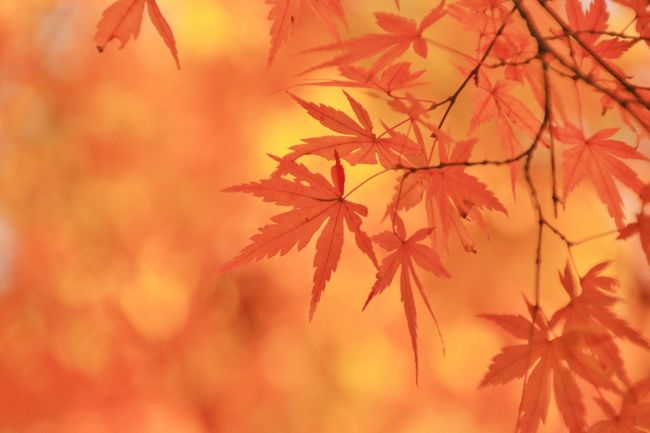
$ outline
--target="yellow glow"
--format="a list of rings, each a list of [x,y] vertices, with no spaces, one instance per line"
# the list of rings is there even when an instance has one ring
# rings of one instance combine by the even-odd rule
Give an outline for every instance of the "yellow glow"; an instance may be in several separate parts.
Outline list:
[[[189,306],[189,294],[187,282],[174,272],[169,263],[160,262],[158,257],[145,254],[142,258],[134,281],[123,289],[120,299],[122,310],[136,330],[147,338],[156,339],[163,339],[171,337],[185,322]]]

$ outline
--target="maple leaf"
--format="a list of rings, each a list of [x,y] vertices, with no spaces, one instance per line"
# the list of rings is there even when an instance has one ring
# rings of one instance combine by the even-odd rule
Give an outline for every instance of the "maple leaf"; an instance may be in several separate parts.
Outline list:
[[[629,41],[619,40],[615,38],[602,40],[598,41],[601,37],[600,33],[605,32],[607,28],[608,13],[605,0],[594,0],[589,4],[589,8],[585,11],[580,0],[567,0],[565,6],[567,14],[569,25],[572,31],[579,34],[579,38],[588,45],[603,59],[612,59],[620,57],[625,51],[633,45],[636,41]],[[574,52],[579,55],[585,56],[588,54],[574,46]]]
[[[445,277],[450,276],[442,264],[438,255],[431,248],[420,243],[429,236],[431,229],[420,229],[407,239],[404,224],[399,215],[395,215],[394,222],[394,231],[386,231],[371,238],[385,250],[391,252],[382,261],[376,276],[376,281],[373,285],[363,308],[365,309],[371,300],[389,287],[399,269],[400,271],[400,292],[410,336],[414,358],[417,382],[419,366],[417,344],[417,321],[415,304],[411,282],[412,277],[421,296],[440,333],[437,321],[422,285],[416,274],[415,269],[416,264],[421,268],[438,276]]]
[[[548,326],[544,320],[541,311],[528,305],[532,320],[519,315],[481,315],[482,318],[492,321],[517,338],[527,340],[526,344],[506,346],[492,360],[488,370],[480,383],[480,387],[507,383],[517,378],[525,377],[524,388],[520,404],[520,414],[517,424],[517,433],[534,433],[545,420],[550,402],[551,388],[555,397],[555,401],[563,420],[571,433],[582,433],[586,428],[586,412],[581,392],[576,381],[576,374],[596,386],[604,386],[613,388],[608,371],[601,366],[595,358],[585,351],[583,346],[576,344],[578,334],[568,333],[558,337],[550,337]]]
[[[559,278],[563,287],[570,298],[569,303],[555,312],[548,324],[552,327],[564,321],[563,334],[578,333],[584,337],[583,343],[592,354],[604,365],[611,370],[624,382],[628,381],[623,365],[618,348],[611,337],[625,338],[645,349],[650,349],[650,345],[638,332],[633,329],[623,320],[615,315],[611,308],[618,299],[611,295],[617,283],[615,279],[600,275],[609,263],[605,262],[596,265],[583,276],[579,280],[581,292],[577,293],[572,274],[568,263]]]
[[[600,274],[608,263],[599,263],[579,279],[581,292],[577,291],[569,265],[559,276],[563,287],[570,298],[569,303],[556,311],[547,323],[540,309],[528,306],[533,320],[529,320],[519,315],[481,315],[486,319],[492,321],[517,338],[527,340],[527,344],[504,347],[494,358],[480,386],[506,383],[516,378],[526,376],[521,403],[521,416],[518,422],[518,431],[524,433],[534,433],[545,419],[550,399],[550,377],[553,376],[553,386],[556,402],[565,423],[571,432],[582,432],[586,429],[584,404],[573,373],[597,387],[617,391],[612,379],[615,374],[624,383],[628,383],[617,346],[612,341],[613,336],[625,338],[646,349],[650,349],[648,342],[610,310],[617,299],[610,295],[617,280]],[[550,336],[553,328],[564,323],[561,336]],[[612,422],[606,421],[600,427],[610,426]],[[604,432],[617,430],[594,430]]]
[[[588,433],[642,433],[650,431],[650,378],[638,382],[631,386],[623,396],[620,410],[616,411],[610,403],[601,398],[596,400],[608,417],[608,419],[602,420],[597,422],[589,429]]]
[[[616,178],[635,192],[639,192],[643,185],[635,172],[620,160],[627,159],[649,160],[633,148],[620,141],[609,138],[617,132],[618,128],[600,130],[586,139],[581,129],[569,124],[565,127],[552,129],[554,136],[560,141],[573,145],[563,153],[564,159],[562,169],[564,176],[564,184],[563,199],[565,200],[570,192],[588,175],[592,180],[597,192],[601,199],[607,206],[609,213],[614,219],[618,228],[623,228],[623,202],[614,182]]]
[[[162,14],[155,0],[118,0],[103,11],[103,16],[97,26],[97,32],[94,38],[98,51],[103,52],[109,42],[114,39],[118,39],[121,44],[119,48],[123,48],[132,36],[135,40],[139,35],[145,4],[146,3],[149,16],[159,34],[169,49],[176,63],[178,70],[180,66],[175,40],[171,28]]]
[[[581,2],[577,0],[567,0],[565,6],[568,20],[572,30],[579,32],[584,31],[592,32],[605,31],[607,28],[608,13],[606,9],[606,5],[604,0],[595,0],[590,2],[589,8],[585,11]],[[591,45],[597,40],[599,35],[595,34],[587,33],[581,37],[583,41]]]
[[[309,114],[327,128],[344,135],[338,136],[328,136],[303,139],[303,143],[290,147],[294,151],[286,157],[294,159],[306,155],[317,155],[333,160],[336,151],[341,158],[352,164],[375,164],[378,160],[384,167],[392,168],[399,162],[402,155],[411,155],[419,153],[422,148],[404,135],[389,130],[389,137],[379,137],[373,131],[373,125],[367,110],[357,101],[344,91],[347,99],[356,116],[357,121],[341,111],[326,105],[309,102],[293,95],[292,96]]]
[[[241,251],[239,255],[221,267],[218,272],[223,273],[250,262],[277,255],[283,255],[295,247],[299,250],[305,247],[324,223],[324,227],[316,243],[316,251],[313,264],[315,269],[309,315],[312,317],[327,282],[337,267],[341,253],[344,237],[344,223],[355,236],[356,244],[361,251],[368,256],[376,267],[378,266],[371,240],[361,228],[361,216],[367,216],[367,207],[345,200],[344,195],[345,172],[336,153],[335,163],[331,171],[332,184],[322,175],[310,172],[305,166],[294,161],[274,158],[280,164],[276,173],[271,178],[255,182],[227,188],[226,192],[246,192],[278,205],[294,207],[289,211],[272,217],[272,223],[261,228],[251,239],[251,243]],[[283,176],[293,176],[293,180],[287,179]]]
[[[268,67],[273,63],[282,45],[284,44],[295,27],[300,16],[305,3],[306,3],[319,19],[334,36],[338,38],[338,33],[336,25],[337,20],[345,23],[345,13],[339,0],[266,0],[266,3],[271,6],[268,16],[268,20],[272,22],[270,31],[271,41],[271,47],[269,52]]]
[[[550,321],[551,327],[564,320],[564,332],[582,331],[594,335],[605,333],[610,333],[618,337],[624,338],[646,349],[650,349],[650,345],[638,332],[634,330],[622,319],[616,316],[611,308],[618,299],[608,294],[614,291],[617,281],[611,277],[602,276],[601,272],[609,265],[608,261],[593,266],[583,277],[579,278],[581,293],[577,294],[569,264],[565,268],[564,273],[559,276],[563,287],[570,298],[570,302],[554,314]]]
[[[522,147],[515,135],[514,126],[531,139],[536,136],[540,123],[533,114],[521,101],[510,94],[516,82],[499,80],[493,84],[486,74],[481,74],[478,81],[477,94],[474,100],[473,114],[470,121],[470,134],[481,124],[492,119],[496,119],[497,132],[501,140],[502,147],[505,151],[507,158],[513,158],[521,152]],[[514,194],[517,166],[510,163],[511,183]]]
[[[310,49],[305,52],[343,51],[343,53],[328,61],[324,62],[305,71],[305,73],[318,69],[352,63],[378,55],[370,70],[376,72],[391,64],[403,54],[412,46],[414,51],[422,58],[427,58],[427,44],[421,34],[444,15],[444,0],[439,5],[428,13],[422,20],[419,25],[415,21],[392,13],[382,12],[375,13],[376,23],[386,33],[364,35],[357,38],[325,45]]]
[[[416,171],[407,173],[396,187],[396,194],[388,208],[388,214],[393,213],[395,209],[409,209],[424,200],[429,226],[434,228],[431,234],[434,248],[438,253],[448,251],[448,239],[452,236],[457,236],[466,251],[475,252],[474,244],[463,220],[471,220],[484,227],[481,210],[493,210],[507,214],[506,209],[486,186],[475,177],[465,172],[465,167],[453,165],[437,169]],[[441,132],[437,130],[440,160],[441,164],[463,162],[467,161],[476,142],[475,139],[457,142],[451,152],[451,139]],[[426,158],[418,163],[426,166]]]

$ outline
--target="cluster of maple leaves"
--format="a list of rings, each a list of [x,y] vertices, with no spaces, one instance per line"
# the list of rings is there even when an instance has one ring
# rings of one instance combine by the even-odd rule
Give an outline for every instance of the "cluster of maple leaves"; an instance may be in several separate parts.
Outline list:
[[[564,240],[569,251],[573,244],[542,211],[541,198],[530,175],[531,160],[539,152],[550,152],[554,207],[566,203],[573,189],[589,178],[613,220],[621,239],[638,235],[650,263],[650,216],[644,210],[650,199],[650,189],[625,160],[649,161],[639,150],[639,144],[650,137],[650,89],[635,85],[615,61],[636,44],[650,44],[650,13],[648,0],[616,0],[633,18],[621,32],[610,29],[606,0],[593,0],[586,10],[578,0],[560,2],[524,1],[459,0],[447,6],[443,1],[417,21],[388,11],[374,13],[379,32],[344,39],[338,29],[348,25],[341,0],[268,0],[271,46],[268,61],[270,67],[305,12],[310,10],[336,41],[305,51],[320,54],[326,59],[302,73],[336,68],[338,75],[330,80],[314,81],[311,85],[363,89],[384,98],[390,109],[404,120],[377,128],[366,108],[348,92],[346,111],[291,95],[297,104],[331,133],[304,139],[282,157],[273,157],[278,166],[268,179],[232,187],[226,191],[248,193],[290,209],[273,217],[238,255],[219,269],[224,273],[247,263],[305,247],[317,233],[310,310],[310,318],[340,260],[346,230],[377,270],[365,305],[390,286],[399,271],[399,287],[418,373],[415,288],[435,322],[434,315],[418,273],[427,272],[443,278],[451,276],[442,263],[452,241],[459,242],[466,251],[476,251],[468,226],[472,222],[484,227],[482,215],[488,211],[507,213],[506,208],[480,179],[468,172],[473,167],[489,165],[509,167],[513,193],[521,170],[538,217],[539,231],[536,264],[539,275],[541,239],[545,231]],[[627,375],[616,339],[626,339],[644,349],[650,349],[650,343],[614,313],[616,279],[602,275],[607,263],[600,263],[581,276],[571,263],[559,276],[569,301],[548,317],[539,302],[540,281],[535,282],[535,300],[526,302],[530,318],[520,315],[483,315],[524,343],[505,347],[494,358],[480,386],[502,384],[521,377],[524,382],[516,431],[535,432],[547,414],[552,388],[555,401],[569,432],[650,432],[650,378],[634,383]],[[154,0],[118,0],[105,11],[94,40],[101,52],[113,38],[123,45],[138,35],[146,2],[150,18],[180,67],[173,34]],[[412,93],[426,71],[414,69],[409,52],[426,59],[431,45],[460,58],[460,82],[450,94],[434,100]],[[389,228],[371,237],[361,227],[369,209],[347,198],[376,177],[388,173],[395,174],[395,191],[384,209]],[[602,113],[617,117],[625,131],[636,138],[632,145],[619,139],[619,127],[590,131],[584,122],[580,99],[587,92],[599,95]],[[465,52],[425,36],[443,18],[476,36],[476,45]],[[455,139],[444,126],[458,98],[468,93],[473,94],[473,111],[464,140]],[[477,140],[471,137],[485,123],[495,127],[503,156],[479,161],[471,158]],[[381,171],[346,193],[344,166],[377,165]],[[584,386],[593,387],[606,418],[587,427]],[[626,223],[618,181],[639,198],[640,206],[636,221]],[[427,214],[427,226],[407,232],[402,216],[414,207],[422,207]],[[306,155],[321,157],[332,162],[330,179],[309,169],[301,160]],[[622,404],[617,411],[604,394],[619,395]],[[517,94],[526,88],[533,103],[524,103]],[[386,252],[381,260],[377,258],[376,245]],[[562,192],[555,183],[561,175]]]
[[[642,428],[649,428],[648,419],[650,405],[646,403],[636,412],[630,410],[630,399],[636,405],[647,393],[647,389],[639,396],[628,378],[615,338],[624,338],[645,349],[650,349],[650,344],[636,331],[611,311],[616,299],[613,295],[617,280],[600,274],[608,264],[602,263],[595,266],[578,280],[577,287],[569,264],[560,276],[561,283],[569,298],[568,303],[559,309],[548,319],[540,308],[527,303],[531,319],[518,315],[482,315],[525,343],[504,348],[493,359],[488,371],[481,382],[481,386],[506,383],[516,378],[526,377],[520,408],[517,430],[525,432],[536,431],[540,423],[545,420],[549,405],[552,387],[557,406],[570,432],[586,432],[586,409],[577,378],[594,387],[600,394],[596,400],[610,419],[600,422],[592,427],[591,432],[638,432]],[[619,383],[623,385],[623,390],[631,394],[625,399],[620,412],[615,410],[603,396],[603,391],[622,394]],[[642,386],[647,387],[650,379],[645,379]]]

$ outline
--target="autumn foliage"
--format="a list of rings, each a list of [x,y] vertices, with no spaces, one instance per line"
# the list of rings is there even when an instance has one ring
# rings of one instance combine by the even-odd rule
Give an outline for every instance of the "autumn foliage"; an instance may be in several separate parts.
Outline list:
[[[346,294],[362,292],[358,309],[369,313],[387,292],[398,292],[406,326],[402,336],[411,347],[414,395],[423,384],[423,371],[433,369],[420,348],[423,331],[438,338],[434,346],[442,358],[453,344],[471,357],[473,348],[448,338],[438,311],[454,311],[455,304],[441,304],[440,286],[453,288],[459,274],[474,272],[468,264],[490,243],[500,242],[498,228],[526,214],[532,236],[519,251],[516,270],[497,254],[482,258],[502,275],[527,272],[525,284],[508,288],[508,306],[473,311],[483,327],[496,326],[503,344],[487,365],[473,365],[483,376],[478,393],[494,392],[493,388],[517,382],[516,402],[506,402],[515,433],[550,431],[546,421],[556,413],[562,430],[572,433],[650,433],[650,370],[636,365],[647,359],[650,343],[643,326],[620,310],[630,279],[619,270],[614,248],[579,253],[603,240],[637,249],[645,274],[650,266],[650,77],[650,3],[646,0],[580,0],[467,0],[427,2],[416,17],[407,1],[378,2],[371,31],[358,18],[365,9],[357,2],[342,0],[265,0],[269,35],[262,74],[273,74],[279,64],[290,72],[273,84],[275,93],[255,98],[282,97],[300,111],[301,121],[315,133],[298,141],[266,145],[259,153],[270,169],[254,182],[239,178],[240,169],[213,176],[231,185],[222,192],[253,196],[267,203],[272,215],[238,252],[229,243],[200,266],[210,269],[202,287],[253,268],[255,262],[296,251],[312,255],[312,280],[295,282],[310,291],[308,318],[313,321],[337,274],[350,265],[356,282],[345,286]],[[146,21],[144,11],[180,71],[180,51],[162,0],[120,0],[108,5],[97,22],[94,44],[101,54],[92,61],[100,64],[111,50],[133,45]],[[197,333],[203,335],[209,314],[196,300]],[[207,430],[220,431],[218,417],[200,405]],[[607,228],[584,232],[575,227],[591,230],[598,211],[608,216]],[[470,288],[484,301],[498,288],[485,286]],[[222,168],[230,164],[227,153],[213,155]],[[243,211],[223,211],[235,223]],[[233,70],[217,79],[238,81]],[[128,63],[133,53],[118,53],[120,62]],[[640,67],[628,59],[633,55],[642,58]],[[267,288],[255,283],[255,297]],[[243,78],[240,92],[254,80]],[[181,76],[189,69],[184,58]],[[221,230],[217,221],[209,229]]]

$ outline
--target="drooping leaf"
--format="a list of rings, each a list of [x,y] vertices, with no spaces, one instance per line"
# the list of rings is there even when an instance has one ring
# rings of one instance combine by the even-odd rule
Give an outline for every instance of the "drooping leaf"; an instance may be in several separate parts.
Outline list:
[[[180,63],[175,41],[172,30],[167,21],[166,21],[155,0],[147,0],[147,9],[151,20],[160,35],[169,49],[176,63],[178,69],[180,69]]]
[[[404,225],[399,215],[395,215],[394,222],[394,231],[386,231],[373,237],[373,240],[390,253],[382,261],[376,276],[376,280],[364,305],[364,309],[374,297],[383,292],[392,282],[398,270],[400,270],[400,290],[401,298],[404,308],[414,356],[417,382],[419,366],[417,344],[417,324],[415,304],[411,279],[412,277],[427,308],[437,326],[437,321],[423,288],[415,272],[415,265],[426,271],[442,277],[449,277],[449,274],[443,266],[438,255],[429,247],[421,243],[430,234],[430,229],[421,229],[407,239]]]

